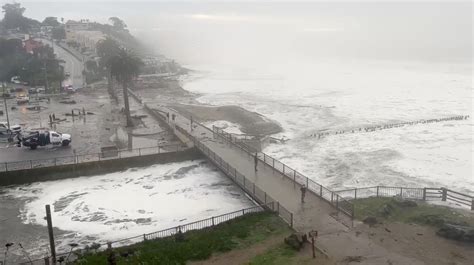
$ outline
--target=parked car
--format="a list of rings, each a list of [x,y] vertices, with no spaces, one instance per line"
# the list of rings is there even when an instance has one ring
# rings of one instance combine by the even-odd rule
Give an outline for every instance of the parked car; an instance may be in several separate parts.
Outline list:
[[[5,122],[0,122],[0,135],[11,134],[11,132],[9,128],[8,129],[8,124]]]
[[[29,102],[30,99],[28,95],[24,94],[22,95],[20,95],[16,97],[16,100],[18,105],[30,103]]]

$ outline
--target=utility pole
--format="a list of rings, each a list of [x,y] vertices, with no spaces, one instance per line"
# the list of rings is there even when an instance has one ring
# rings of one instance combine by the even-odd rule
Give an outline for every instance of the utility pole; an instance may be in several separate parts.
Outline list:
[[[10,124],[9,119],[8,108],[6,99],[5,94],[5,84],[6,83],[2,82],[3,94],[2,96],[4,100],[4,104],[7,120],[7,124],[9,131],[10,129]]]
[[[49,87],[47,75],[47,70],[46,65],[47,67],[46,61],[46,59],[43,64],[44,65],[43,70],[45,82],[45,91],[49,91]]]
[[[45,206],[46,208],[46,218],[47,222],[49,239],[50,243],[51,252],[52,260],[52,264],[56,264],[56,255],[54,237],[52,223],[51,213],[50,209],[50,205],[49,204]]]

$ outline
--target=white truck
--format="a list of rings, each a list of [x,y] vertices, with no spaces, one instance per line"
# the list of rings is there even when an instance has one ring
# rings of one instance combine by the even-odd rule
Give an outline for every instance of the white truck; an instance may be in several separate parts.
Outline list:
[[[72,139],[70,134],[60,133],[53,131],[33,131],[25,135],[18,135],[18,144],[29,147],[33,150],[37,148],[38,146],[55,145],[67,146],[71,143]]]

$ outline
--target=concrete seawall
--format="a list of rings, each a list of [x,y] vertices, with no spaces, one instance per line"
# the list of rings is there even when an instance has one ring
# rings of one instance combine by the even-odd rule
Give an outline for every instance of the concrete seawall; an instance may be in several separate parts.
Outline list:
[[[194,148],[191,148],[183,151],[162,153],[149,155],[107,160],[88,162],[77,164],[64,165],[38,168],[3,172],[0,173],[0,186],[17,185],[35,182],[55,180],[103,174],[124,170],[133,167],[147,166],[155,164],[161,164],[174,162],[178,162],[203,158],[202,154]]]

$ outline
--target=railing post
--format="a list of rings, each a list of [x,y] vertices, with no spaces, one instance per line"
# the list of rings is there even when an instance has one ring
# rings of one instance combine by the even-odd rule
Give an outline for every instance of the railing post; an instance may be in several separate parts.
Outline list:
[[[146,241],[147,240],[146,235],[147,234],[143,234],[143,241]]]
[[[272,159],[272,167],[274,170],[275,166],[275,159]]]
[[[423,188],[423,196],[422,194],[423,197],[423,201],[426,201],[426,188]]]
[[[277,203],[277,211],[279,214],[279,205],[280,205],[278,201]],[[474,203],[473,204],[474,206]]]
[[[32,160],[30,160],[30,169],[34,168],[33,167],[32,164]]]
[[[376,197],[379,197],[379,186],[377,186],[376,189]]]
[[[266,205],[267,201],[267,195],[265,191],[264,193],[264,202]]]
[[[331,205],[333,202],[333,198],[334,192],[331,192]]]
[[[293,177],[294,187],[295,189],[296,181],[296,172],[294,169],[293,173]]]
[[[403,187],[400,187],[400,198],[403,198]]]
[[[474,197],[471,202],[471,210],[474,211]]]
[[[354,191],[354,200],[358,199],[357,198],[357,188],[355,188]]]
[[[290,227],[293,228],[293,213],[290,213]]]
[[[255,195],[255,183],[253,183],[253,195]]]
[[[322,190],[323,186],[319,184],[320,186],[320,197],[322,197]]]
[[[212,219],[212,226],[215,226],[214,216],[210,219]]]
[[[309,188],[309,180],[306,176],[306,187]]]
[[[336,209],[340,209],[339,208],[338,206],[340,205],[338,205],[339,201],[339,196],[340,195],[336,194]]]
[[[285,176],[285,164],[283,164],[283,173]]]
[[[447,199],[447,189],[445,188],[441,188],[442,192],[442,201],[446,201]]]

